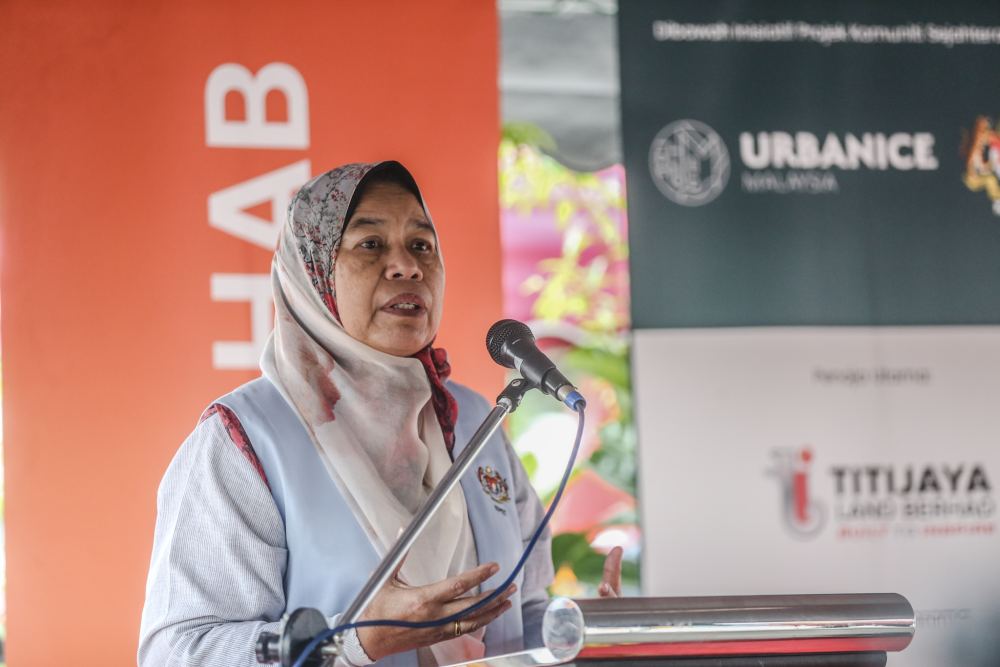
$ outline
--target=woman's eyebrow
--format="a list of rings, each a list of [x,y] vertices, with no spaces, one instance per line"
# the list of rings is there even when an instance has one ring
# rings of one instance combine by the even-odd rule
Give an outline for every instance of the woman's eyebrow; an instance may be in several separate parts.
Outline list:
[[[345,230],[351,228],[365,226],[383,226],[386,222],[383,218],[362,214],[351,218],[346,225]],[[410,220],[410,224],[420,229],[426,230],[436,234],[436,230],[432,224],[423,218],[415,218]]]
[[[366,226],[374,226],[383,225],[385,221],[379,218],[362,215],[353,217],[347,222],[347,227]]]

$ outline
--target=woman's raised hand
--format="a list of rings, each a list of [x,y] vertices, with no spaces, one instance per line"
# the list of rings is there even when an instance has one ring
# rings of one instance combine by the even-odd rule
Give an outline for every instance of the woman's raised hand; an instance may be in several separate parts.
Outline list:
[[[623,550],[621,547],[614,547],[606,557],[603,570],[602,581],[598,588],[599,597],[621,597],[621,573]]]
[[[500,567],[495,563],[488,563],[438,582],[423,586],[408,586],[399,579],[398,570],[373,599],[360,620],[389,619],[419,622],[440,619],[466,608],[488,596],[493,591],[486,591],[474,596],[461,597],[497,572]],[[516,584],[511,584],[502,594],[485,606],[458,621],[435,627],[419,629],[379,626],[358,628],[358,639],[370,659],[378,660],[388,655],[424,647],[468,633],[486,625],[510,608],[512,603],[508,599],[516,590]]]

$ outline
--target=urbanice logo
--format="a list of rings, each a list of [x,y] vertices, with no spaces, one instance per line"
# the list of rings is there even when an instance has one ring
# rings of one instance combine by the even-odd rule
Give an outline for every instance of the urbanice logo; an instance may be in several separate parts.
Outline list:
[[[890,134],[878,133],[847,134],[840,136],[831,132],[822,137],[810,132],[776,132],[741,133],[739,137],[741,162],[749,169],[784,168],[807,170],[827,170],[856,171],[863,168],[875,171],[897,170],[901,171],[938,169],[939,164],[934,152],[935,136],[926,132],[909,133],[899,132]]]
[[[992,202],[993,213],[1000,216],[1000,136],[988,117],[981,117],[977,119],[966,149],[966,166],[963,182],[973,192],[983,190]]]
[[[848,133],[795,131],[743,131],[738,134],[738,153],[735,158],[741,190],[751,194],[835,194],[842,190],[837,174],[842,172],[933,171],[940,167],[934,151],[935,136],[928,132],[874,132]],[[687,206],[699,206],[714,200],[726,187],[730,173],[730,155],[723,140],[712,128],[698,121],[687,119],[671,123],[659,131],[650,146],[649,165],[653,180],[662,193],[674,202]],[[987,123],[983,137],[992,137],[994,144],[983,138],[970,154],[970,174],[965,181],[974,189],[985,187],[995,202],[1000,201],[1000,141]],[[1000,215],[1000,202],[995,204],[995,209]]]
[[[660,130],[652,141],[649,154],[649,165],[652,178],[659,190],[669,199],[684,206],[699,206],[714,200],[724,189],[728,181],[730,170],[730,157],[725,145],[719,136],[712,128],[698,121],[686,119],[672,122]]]
[[[780,481],[782,496],[782,513],[785,524],[792,534],[801,537],[813,537],[823,528],[827,517],[826,507],[819,501],[811,497],[810,490],[810,472],[813,456],[811,449],[803,448],[779,448],[771,451],[775,464],[768,472]]]
[[[938,169],[939,164],[934,152],[935,137],[928,132],[862,133],[827,133],[768,131],[754,133],[744,132],[739,135],[740,160],[745,168],[740,175],[741,188],[748,193],[801,194],[835,194],[841,190],[837,172],[856,172],[864,169],[872,171],[930,171]]]

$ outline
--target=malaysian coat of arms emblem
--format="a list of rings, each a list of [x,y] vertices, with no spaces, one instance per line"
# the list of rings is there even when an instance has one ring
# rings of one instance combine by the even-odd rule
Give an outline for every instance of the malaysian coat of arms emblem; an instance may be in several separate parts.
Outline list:
[[[994,212],[1000,215],[1000,134],[989,118],[983,116],[978,118],[971,136],[971,140],[967,142],[966,169],[963,180],[967,188],[974,192],[983,190],[992,202]]]
[[[479,466],[477,473],[477,477],[485,493],[496,503],[505,503],[510,500],[509,496],[508,483],[501,475],[490,466]]]

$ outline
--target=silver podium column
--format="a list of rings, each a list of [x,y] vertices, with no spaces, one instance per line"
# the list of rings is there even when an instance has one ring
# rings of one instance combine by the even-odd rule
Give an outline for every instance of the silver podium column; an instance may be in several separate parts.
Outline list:
[[[695,664],[699,658],[774,657],[810,656],[809,664],[825,664],[820,656],[830,656],[828,664],[846,664],[832,656],[852,654],[883,654],[890,651],[901,651],[909,645],[915,632],[915,617],[911,604],[899,594],[793,595],[710,597],[569,599],[559,597],[550,603],[543,621],[544,648],[463,663],[471,667],[526,667],[561,664],[573,661],[621,661],[636,658],[691,659],[685,664]]]

